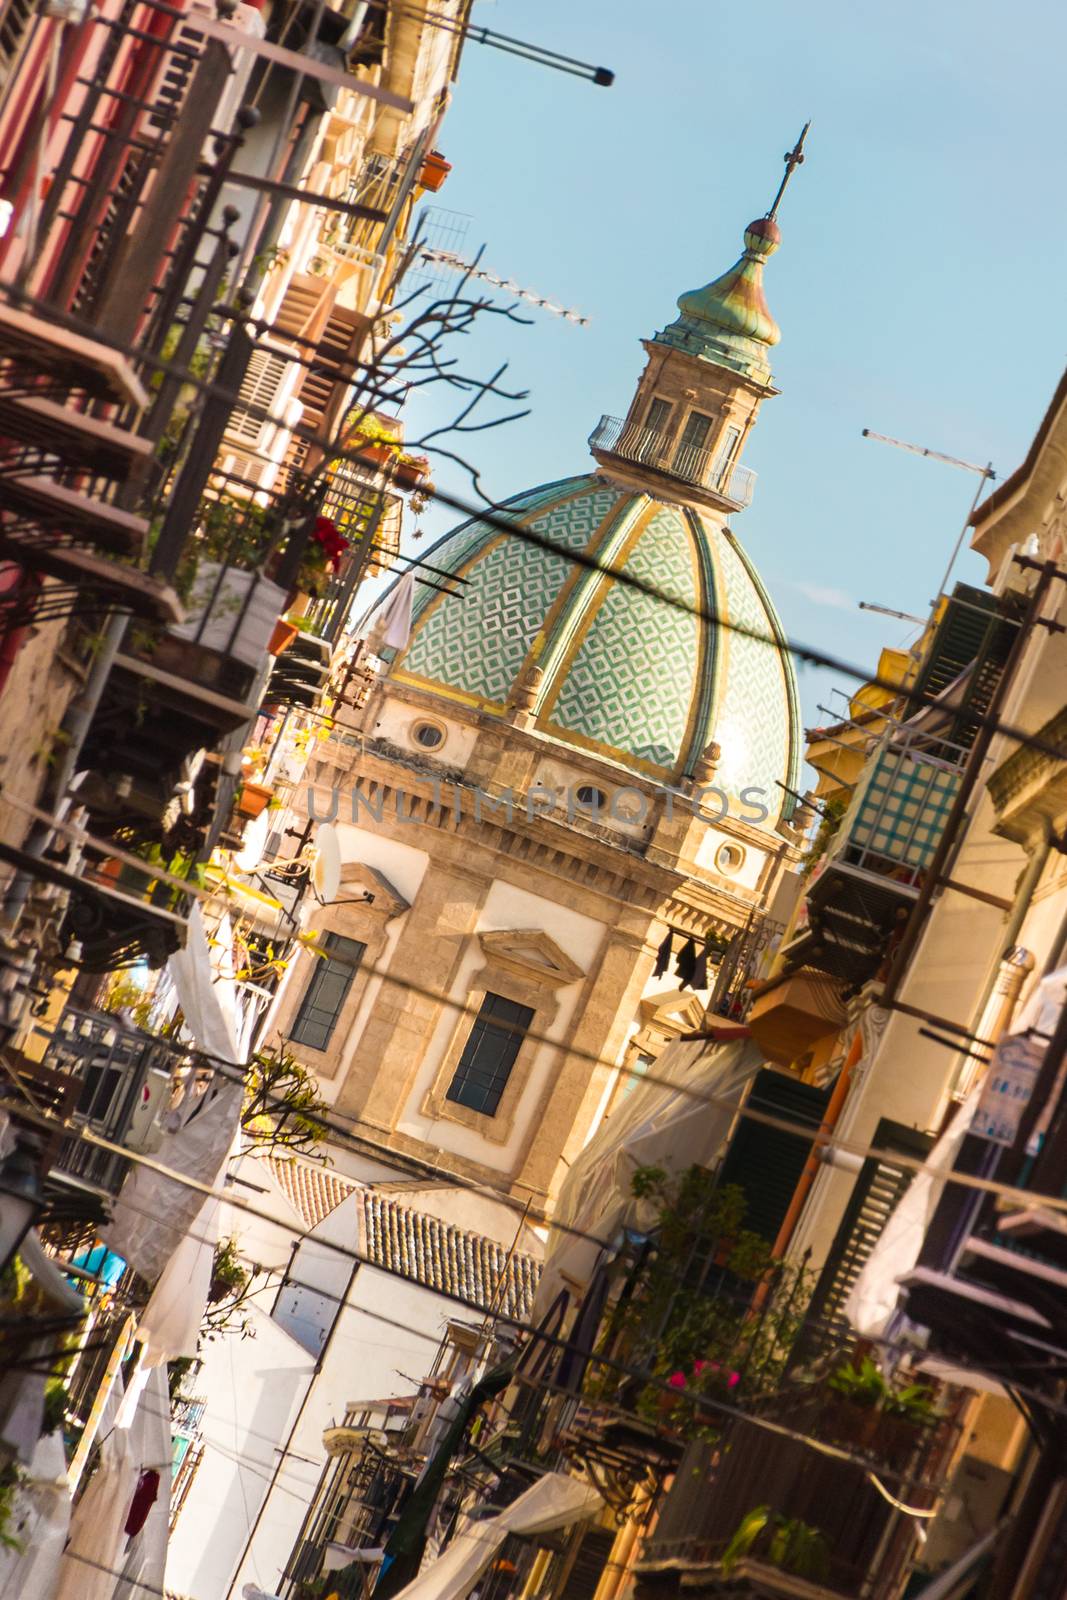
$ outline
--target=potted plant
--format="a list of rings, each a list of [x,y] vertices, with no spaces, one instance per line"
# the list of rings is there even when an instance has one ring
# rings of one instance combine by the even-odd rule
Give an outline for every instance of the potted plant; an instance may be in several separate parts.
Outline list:
[[[349,448],[353,450],[363,462],[373,466],[383,466],[400,451],[398,424],[390,424],[372,413],[368,413],[349,423],[353,430],[348,441]]]
[[[258,817],[268,805],[272,797],[272,789],[246,778],[242,782],[235,803],[235,809],[239,815],[252,820]]]
[[[417,488],[428,473],[430,464],[428,458],[424,456],[401,455],[397,461],[395,469],[395,482],[401,488],[411,490]]]
[[[238,1256],[236,1239],[232,1237],[219,1243],[216,1249],[208,1294],[208,1304],[215,1305],[226,1299],[238,1297],[252,1276],[241,1264]]]
[[[888,1390],[883,1401],[881,1418],[876,1441],[879,1453],[890,1467],[903,1468],[914,1452],[921,1432],[932,1427],[939,1419],[933,1391],[929,1386],[919,1383]]]
[[[434,193],[438,192],[446,180],[453,166],[437,151],[431,151],[424,158],[419,177],[419,183],[422,188]]]
[[[722,1575],[728,1576],[743,1559],[750,1556],[791,1575],[818,1583],[825,1582],[829,1574],[830,1552],[826,1538],[819,1529],[800,1519],[772,1513],[770,1506],[764,1505],[755,1508],[746,1515],[726,1547],[721,1558]]]
[[[827,1381],[833,1396],[830,1423],[840,1442],[866,1448],[870,1447],[878,1431],[881,1407],[887,1393],[887,1384],[879,1368],[869,1356],[864,1355],[857,1361],[850,1361],[835,1370]]]
[[[291,621],[286,617],[280,617],[275,624],[268,646],[269,653],[274,656],[279,656],[291,645],[299,631],[296,622]]]

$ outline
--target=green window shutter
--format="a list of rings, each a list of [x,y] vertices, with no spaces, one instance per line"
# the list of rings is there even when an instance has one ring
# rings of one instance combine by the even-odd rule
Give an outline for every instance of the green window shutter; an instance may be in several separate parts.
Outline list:
[[[720,1185],[738,1185],[746,1195],[745,1225],[773,1244],[786,1214],[828,1102],[829,1090],[811,1085],[767,1067],[756,1075],[745,1108],[809,1127],[811,1133],[785,1132],[744,1117],[739,1123],[719,1172]]]
[[[841,1318],[843,1305],[890,1218],[912,1180],[913,1172],[888,1160],[871,1157],[864,1162],[810,1302],[808,1316],[823,1328]],[[933,1145],[933,1136],[883,1117],[877,1125],[872,1143],[874,1147],[924,1159]]]

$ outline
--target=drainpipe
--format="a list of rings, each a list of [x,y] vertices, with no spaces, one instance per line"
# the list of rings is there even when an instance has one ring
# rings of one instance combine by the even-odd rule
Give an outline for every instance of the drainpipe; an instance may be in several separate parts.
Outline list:
[[[797,1225],[816,1176],[822,1163],[822,1154],[840,1118],[849,1090],[853,1073],[863,1053],[862,1029],[858,1024],[843,1066],[839,1074],[815,1139],[773,1246],[772,1259],[779,1259],[784,1256]]]

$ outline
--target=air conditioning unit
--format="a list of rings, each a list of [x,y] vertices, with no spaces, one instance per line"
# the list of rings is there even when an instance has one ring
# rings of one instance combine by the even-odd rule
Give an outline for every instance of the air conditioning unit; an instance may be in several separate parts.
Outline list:
[[[171,1076],[168,1072],[154,1068],[150,1068],[142,1085],[138,1102],[134,1110],[123,1142],[126,1148],[150,1155],[159,1148],[163,1134],[163,1129],[157,1120],[169,1101],[171,1090]]]

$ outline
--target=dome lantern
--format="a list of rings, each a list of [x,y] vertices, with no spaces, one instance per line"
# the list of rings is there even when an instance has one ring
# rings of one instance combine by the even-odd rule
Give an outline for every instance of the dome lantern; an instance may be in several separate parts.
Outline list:
[[[792,172],[803,162],[807,123],[794,148],[785,155],[786,170],[770,210],[745,228],[743,253],[728,271],[701,288],[685,292],[678,300],[679,317],[643,344],[649,359],[626,418],[603,417],[588,441],[595,458],[604,469],[627,484],[720,512],[740,511],[751,501],[755,475],[738,463],[763,398],[774,396],[768,352],[782,336],[765,300],[763,266],[782,241],[776,215]]]

